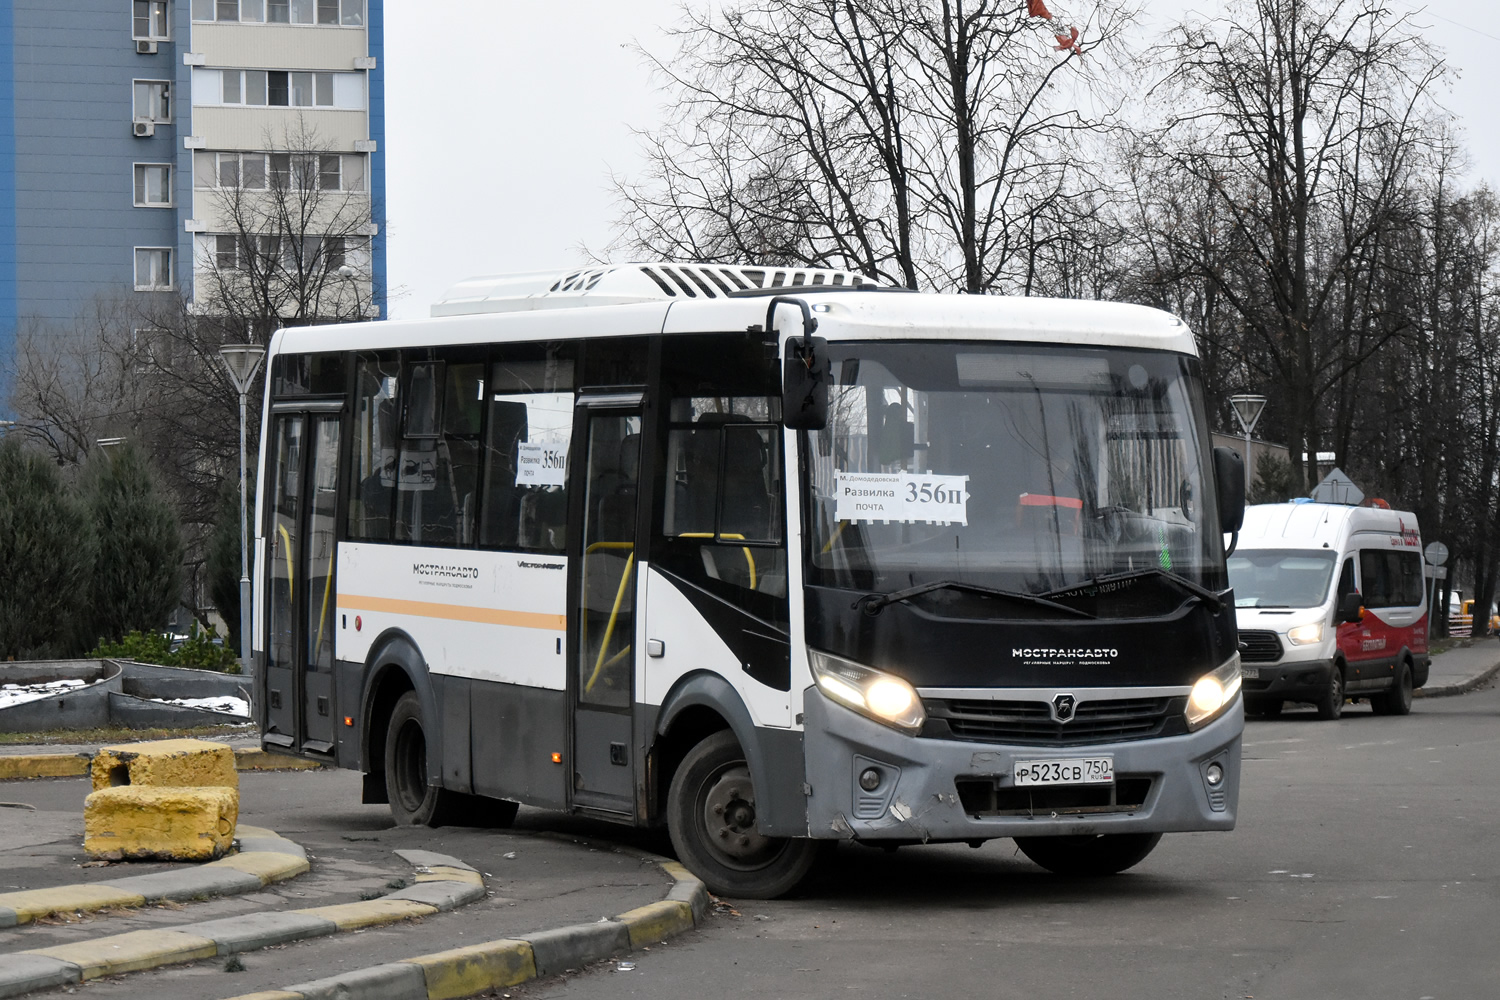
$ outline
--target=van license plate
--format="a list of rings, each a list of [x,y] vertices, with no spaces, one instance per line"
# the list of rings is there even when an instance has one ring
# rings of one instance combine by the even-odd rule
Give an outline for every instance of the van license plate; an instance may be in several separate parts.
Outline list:
[[[1113,761],[1112,755],[1095,757],[1015,761],[1013,774],[1015,786],[1098,784],[1112,783],[1114,778]]]
[[[1241,666],[1241,675],[1242,679],[1259,679],[1259,667],[1247,667]]]

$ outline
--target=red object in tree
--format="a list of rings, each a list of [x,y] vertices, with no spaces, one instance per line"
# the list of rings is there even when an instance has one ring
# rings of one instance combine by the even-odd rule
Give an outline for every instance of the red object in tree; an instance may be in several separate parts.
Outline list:
[[[1058,51],[1066,51],[1071,50],[1082,55],[1082,50],[1078,44],[1079,36],[1078,28],[1074,27],[1069,29],[1069,35],[1059,34],[1055,36],[1058,43],[1054,48]]]
[[[1028,0],[1028,12],[1029,16],[1047,19],[1051,19],[1052,15],[1042,0]]]

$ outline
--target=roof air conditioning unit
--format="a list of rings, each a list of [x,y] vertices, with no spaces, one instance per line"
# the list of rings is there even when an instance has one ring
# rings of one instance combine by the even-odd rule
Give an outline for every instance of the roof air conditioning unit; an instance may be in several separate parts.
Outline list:
[[[138,54],[145,55],[156,54],[158,50],[158,45],[157,41],[147,40],[136,40],[136,50]]]
[[[133,122],[133,134],[137,137],[150,137],[154,135],[155,123],[148,120],[137,120]]]

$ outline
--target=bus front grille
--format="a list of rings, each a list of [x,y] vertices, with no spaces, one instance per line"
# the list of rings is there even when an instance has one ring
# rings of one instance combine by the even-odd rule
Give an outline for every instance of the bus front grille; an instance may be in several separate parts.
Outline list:
[[[1147,739],[1185,733],[1185,697],[1157,697],[1153,698],[1111,699],[1079,702],[1072,718],[1066,722],[1054,721],[1049,703],[1041,701],[959,699],[931,699],[924,702],[929,719],[922,735],[932,738],[950,738],[970,741],[1032,746],[1076,746]]]
[[[1152,778],[1142,775],[1119,775],[1114,783],[1106,785],[1043,786],[1015,787],[991,777],[966,777],[956,779],[955,784],[963,811],[970,816],[1025,815],[1049,814],[1072,815],[1137,811],[1145,804],[1152,786]]]

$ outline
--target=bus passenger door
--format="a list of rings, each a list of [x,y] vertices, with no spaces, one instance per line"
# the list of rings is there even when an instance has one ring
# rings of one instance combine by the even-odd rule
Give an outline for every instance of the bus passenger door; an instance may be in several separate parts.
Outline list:
[[[279,413],[274,417],[272,445],[275,457],[272,475],[266,575],[268,582],[266,622],[265,741],[300,752],[331,754],[335,738],[332,679],[334,670],[334,563],[337,545],[335,532],[340,416],[336,413]]]
[[[584,489],[579,491],[582,515],[569,521],[583,526],[571,544],[573,593],[570,644],[573,655],[570,686],[573,694],[573,804],[630,816],[634,814],[633,692],[635,669],[635,603],[637,572],[637,531],[642,417],[636,397],[626,399],[585,401],[579,408],[574,440],[581,440]]]

